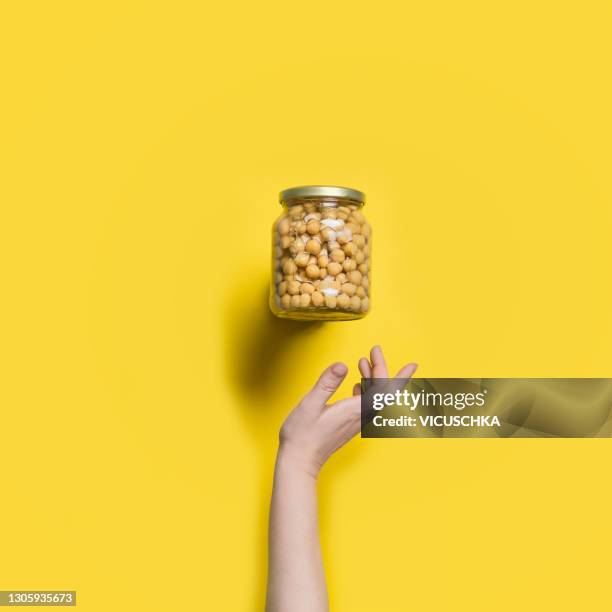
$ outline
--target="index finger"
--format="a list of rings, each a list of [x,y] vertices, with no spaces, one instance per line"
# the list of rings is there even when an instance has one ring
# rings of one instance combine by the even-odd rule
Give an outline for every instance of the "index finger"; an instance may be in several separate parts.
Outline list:
[[[381,348],[378,344],[371,349],[370,355],[370,359],[372,364],[372,378],[388,378],[388,372],[387,365]]]
[[[347,366],[339,361],[326,368],[314,386],[306,396],[302,399],[301,404],[313,409],[322,409],[343,381],[347,374],[348,370]]]

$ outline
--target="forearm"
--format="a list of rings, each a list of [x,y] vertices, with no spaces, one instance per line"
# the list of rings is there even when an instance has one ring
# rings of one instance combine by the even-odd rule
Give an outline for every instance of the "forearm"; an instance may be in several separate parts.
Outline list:
[[[277,457],[270,514],[267,612],[323,612],[328,610],[327,593],[320,548],[317,509],[316,474],[281,448]]]

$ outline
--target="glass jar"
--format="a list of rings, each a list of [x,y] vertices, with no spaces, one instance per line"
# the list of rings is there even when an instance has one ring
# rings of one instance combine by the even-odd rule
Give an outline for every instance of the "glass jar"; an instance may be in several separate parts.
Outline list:
[[[370,284],[371,230],[362,212],[365,196],[362,192],[349,188],[329,186],[304,186],[284,190],[279,194],[283,212],[273,225],[272,277],[270,291],[270,308],[277,317],[301,320],[352,320],[364,317],[370,309]]]

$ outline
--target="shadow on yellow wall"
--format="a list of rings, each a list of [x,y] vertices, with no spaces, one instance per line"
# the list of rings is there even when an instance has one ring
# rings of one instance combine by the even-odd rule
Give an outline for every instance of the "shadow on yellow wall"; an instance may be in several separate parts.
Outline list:
[[[233,389],[243,398],[248,400],[244,407],[249,411],[250,418],[262,418],[262,410],[270,409],[279,387],[279,382],[288,365],[286,359],[297,344],[308,336],[319,331],[324,326],[319,322],[286,320],[275,317],[268,307],[268,285],[260,282],[258,290],[254,291],[252,287],[241,284],[238,289],[232,296],[227,308],[228,318],[225,331],[227,366]],[[257,413],[252,415],[254,407],[257,407]]]

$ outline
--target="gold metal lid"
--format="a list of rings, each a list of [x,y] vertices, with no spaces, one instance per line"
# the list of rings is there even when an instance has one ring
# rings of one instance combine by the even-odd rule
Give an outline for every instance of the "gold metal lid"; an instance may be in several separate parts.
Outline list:
[[[282,203],[294,198],[319,197],[329,197],[347,199],[361,203],[365,203],[365,195],[363,192],[349,188],[337,186],[311,185],[300,186],[287,189],[280,192],[279,197]]]

